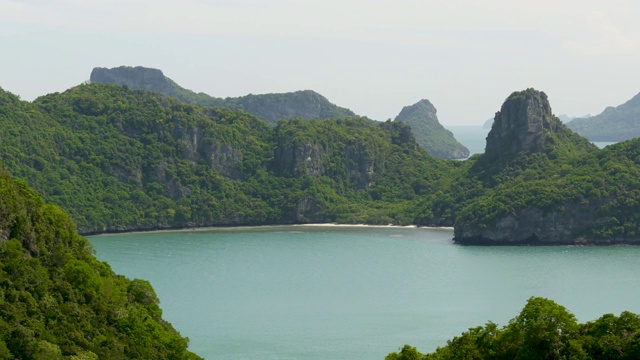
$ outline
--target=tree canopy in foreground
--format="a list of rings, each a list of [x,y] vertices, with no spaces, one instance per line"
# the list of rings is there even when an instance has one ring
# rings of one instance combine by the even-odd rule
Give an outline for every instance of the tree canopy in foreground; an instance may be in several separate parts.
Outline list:
[[[422,354],[414,347],[406,345],[397,352],[388,354],[384,360],[432,360],[465,359],[469,360],[492,359],[498,360],[525,359],[636,359],[640,359],[640,316],[626,311],[617,316],[610,314],[606,314],[596,320],[582,324],[578,323],[574,315],[564,307],[550,300],[539,297],[531,297],[519,315],[514,318],[505,326],[500,328],[496,323],[489,322],[484,326],[475,327],[448,341],[446,346],[440,347],[433,353]]]

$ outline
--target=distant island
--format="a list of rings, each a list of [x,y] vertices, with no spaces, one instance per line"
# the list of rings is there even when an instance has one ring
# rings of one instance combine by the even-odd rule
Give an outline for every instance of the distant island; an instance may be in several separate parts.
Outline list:
[[[452,132],[444,128],[439,122],[436,114],[437,110],[428,100],[424,99],[413,105],[404,107],[394,121],[402,121],[410,126],[418,144],[434,157],[446,159],[462,159],[469,157],[469,150],[455,139]]]
[[[609,106],[601,113],[595,116],[572,119],[567,125],[569,128],[592,141],[613,142],[622,141],[640,137],[640,92],[627,102],[616,107]]]
[[[306,90],[277,94],[248,95],[240,97],[219,98],[185,89],[164,75],[161,70],[139,66],[135,67],[123,66],[109,69],[97,67],[93,69],[90,76],[90,83],[111,83],[127,87],[136,90],[154,91],[180,100],[188,104],[206,106],[216,106],[236,110],[242,110],[255,115],[275,127],[277,120],[288,120],[296,118],[311,119],[343,118],[349,116],[356,117],[355,113],[348,109],[340,107],[331,103],[323,96],[311,90]]]

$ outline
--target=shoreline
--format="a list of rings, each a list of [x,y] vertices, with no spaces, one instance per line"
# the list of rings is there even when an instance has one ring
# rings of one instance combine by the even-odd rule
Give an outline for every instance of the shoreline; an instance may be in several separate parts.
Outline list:
[[[312,228],[329,227],[360,228],[393,228],[416,229],[454,231],[454,227],[438,227],[409,225],[405,226],[388,224],[388,225],[351,224],[329,223],[308,223],[306,224],[286,224],[264,225],[246,225],[224,226],[191,227],[171,229],[159,229],[114,231],[108,232],[83,234],[79,233],[83,237],[103,236],[127,234],[153,233],[168,232],[192,232],[218,230],[247,229],[258,228],[289,227],[308,227]]]

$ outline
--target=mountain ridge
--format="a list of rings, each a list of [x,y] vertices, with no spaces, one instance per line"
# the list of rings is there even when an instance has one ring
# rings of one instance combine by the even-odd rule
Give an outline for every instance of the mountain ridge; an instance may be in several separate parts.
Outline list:
[[[243,110],[259,117],[274,127],[278,120],[289,120],[294,118],[311,119],[323,119],[337,117],[358,116],[350,110],[333,104],[320,94],[311,90],[304,90],[285,93],[263,94],[256,95],[252,94],[239,97],[216,98],[201,92],[199,93],[183,88],[174,81],[164,75],[161,70],[139,66],[133,67],[122,66],[110,69],[97,67],[92,70],[89,82],[98,83],[111,83],[137,90],[152,91],[157,91],[167,96],[174,97],[189,104],[205,106],[216,106],[228,108],[234,110]]]
[[[322,95],[312,90],[302,90],[285,93],[259,94],[251,94],[239,97],[216,98],[203,93],[196,93],[182,87],[172,80],[164,75],[161,70],[139,66],[133,67],[122,66],[110,69],[97,67],[91,71],[90,82],[97,83],[109,83],[127,87],[135,90],[156,91],[164,95],[176,98],[186,103],[195,105],[224,107],[233,110],[242,110],[252,114],[264,120],[272,126],[276,125],[278,120],[290,120],[296,118],[308,120],[353,117],[360,117],[350,110],[333,104]],[[447,159],[460,159],[468,157],[469,151],[455,139],[452,133],[440,124],[435,113],[435,108],[429,102],[428,106],[418,103],[413,105],[405,107],[396,118],[397,121],[402,120],[410,124],[419,143],[427,152],[436,157]]]
[[[640,92],[629,100],[617,107],[609,106],[601,113],[594,116],[583,118],[576,118],[567,123],[570,128],[576,132],[592,141],[614,142],[628,140],[634,138],[640,137]]]

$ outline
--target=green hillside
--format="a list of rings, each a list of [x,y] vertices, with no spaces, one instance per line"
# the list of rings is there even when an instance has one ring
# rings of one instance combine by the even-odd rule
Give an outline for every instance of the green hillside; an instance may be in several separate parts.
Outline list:
[[[415,136],[417,142],[422,147],[431,155],[438,158],[451,159],[461,159],[469,157],[469,150],[463,145],[456,140],[452,132],[444,128],[439,122],[436,113],[436,108],[427,100],[424,99],[413,105],[404,107],[394,121],[402,121],[410,126]]]
[[[409,128],[401,123],[374,123],[364,119],[352,118],[306,121],[283,121],[272,127],[249,113],[218,108],[192,106],[156,93],[132,90],[114,85],[92,84],[78,86],[63,93],[44,96],[31,103],[21,101],[6,91],[0,94],[5,105],[0,108],[0,155],[7,169],[36,188],[46,199],[67,209],[83,233],[201,226],[341,221],[345,222],[412,223],[411,204],[422,194],[431,191],[450,165],[429,156],[417,146]]]
[[[464,163],[445,188],[418,212],[424,216],[420,223],[427,224],[450,221],[455,225],[454,240],[461,244],[511,245],[516,244],[538,245],[561,244],[638,244],[640,240],[640,201],[637,180],[640,175],[640,140],[631,140],[600,150],[570,130],[553,116],[545,94],[531,89],[514,93],[505,101],[487,138],[487,146],[484,154],[475,156]]]
[[[158,298],[148,282],[140,279],[129,280],[122,276],[114,274],[107,263],[100,262],[92,255],[92,247],[85,238],[77,235],[73,220],[59,207],[45,203],[39,195],[22,180],[13,180],[5,170],[0,169],[0,359],[200,359],[187,350],[188,340],[182,337],[170,324],[163,320]]]
[[[36,99],[33,103],[24,102],[7,92],[0,93],[0,157],[7,169],[42,193],[45,199],[68,210],[82,233],[230,225],[284,224],[322,222],[455,226],[455,241],[462,244],[634,244],[640,241],[639,197],[636,180],[640,174],[640,145],[634,140],[600,150],[562,124],[554,115],[544,93],[531,89],[511,94],[503,105],[488,136],[485,153],[463,161],[437,160],[419,147],[409,126],[400,121],[378,123],[359,118],[279,121],[274,128],[247,112],[210,107],[191,106],[163,95],[106,84],[90,84]]]

